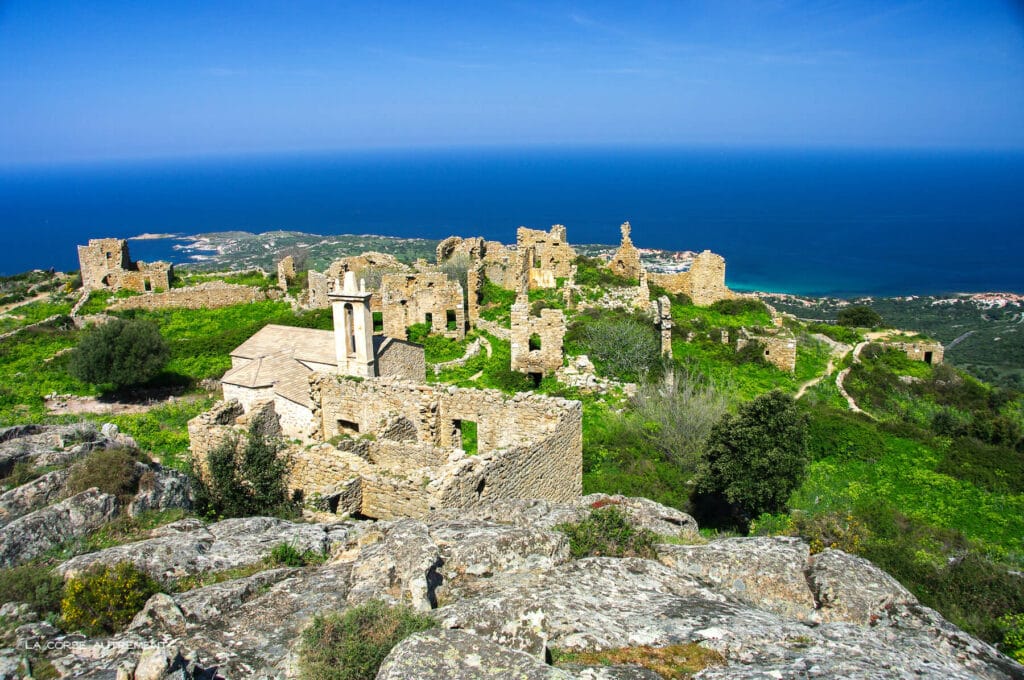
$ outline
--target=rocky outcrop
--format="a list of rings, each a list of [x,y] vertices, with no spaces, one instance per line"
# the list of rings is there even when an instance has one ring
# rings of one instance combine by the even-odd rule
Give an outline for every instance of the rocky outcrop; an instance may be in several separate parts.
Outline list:
[[[51,504],[59,500],[64,491],[64,486],[69,473],[67,469],[62,469],[49,472],[33,481],[14,488],[0,495],[0,526],[14,519]]]
[[[139,490],[128,506],[128,511],[133,517],[148,511],[158,511],[178,508],[188,510],[193,508],[193,493],[189,477],[177,471],[153,465],[155,466],[143,466],[147,469],[140,475]]]
[[[427,680],[441,678],[452,680],[475,680],[481,678],[515,678],[519,680],[573,680],[576,676],[548,665],[524,653],[508,649],[487,639],[459,630],[432,630],[411,636],[394,648],[379,671],[376,680]]]
[[[28,514],[12,521],[0,529],[0,566],[7,567],[21,563],[43,554],[52,547],[73,539],[82,538],[114,517],[117,510],[116,500],[112,495],[101,493],[96,489],[90,489],[64,501]]]
[[[276,546],[286,542],[300,551],[328,552],[335,541],[343,541],[346,534],[344,525],[299,524],[273,518],[255,517],[227,520],[208,526],[195,519],[184,520],[161,527],[151,538],[75,557],[58,566],[57,571],[66,578],[81,573],[95,564],[113,565],[126,560],[156,579],[165,582],[188,575],[220,571],[257,563],[265,559]]]
[[[421,520],[300,524],[265,518],[226,521],[206,526],[189,519],[155,530],[148,540],[71,559],[60,568],[65,575],[95,562],[129,559],[160,578],[259,562],[277,542],[331,550],[330,560],[316,567],[272,569],[182,593],[154,595],[128,629],[101,646],[62,647],[59,633],[42,622],[25,622],[18,634],[52,641],[50,659],[61,673],[110,678],[120,666],[124,677],[174,672],[176,677],[293,678],[301,632],[317,613],[335,612],[373,597],[407,603],[431,614],[438,627],[405,639],[386,659],[378,678],[656,678],[652,671],[631,667],[550,666],[551,650],[580,651],[693,643],[720,653],[727,665],[705,668],[699,678],[799,678],[808,677],[1000,679],[1024,678],[1024,669],[920,605],[891,578],[866,561],[834,550],[811,557],[804,543],[791,538],[730,538],[692,545],[659,544],[660,560],[600,557],[571,560],[565,537],[551,527],[582,517],[595,505],[618,504],[632,524],[680,537],[696,531],[687,515],[638,499],[598,496],[563,504],[534,501],[504,501],[492,506],[434,513]]]

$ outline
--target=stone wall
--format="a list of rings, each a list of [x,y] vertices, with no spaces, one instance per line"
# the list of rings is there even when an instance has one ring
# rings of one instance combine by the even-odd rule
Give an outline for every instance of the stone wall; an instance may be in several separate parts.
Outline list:
[[[660,333],[661,341],[661,349],[662,355],[672,358],[672,337],[671,330],[673,326],[673,322],[671,314],[671,303],[667,296],[661,296],[656,300],[651,302],[651,308],[654,318],[655,324]]]
[[[281,259],[277,265],[278,286],[283,292],[287,292],[289,282],[295,280],[296,276],[296,272],[294,264],[294,259],[290,254]]]
[[[487,251],[486,243],[482,237],[463,238],[456,236],[451,236],[441,241],[436,250],[436,261],[439,266],[453,257],[460,256],[465,256],[474,261],[482,259]]]
[[[916,361],[921,361],[933,365],[937,365],[942,363],[944,359],[944,348],[941,343],[925,341],[923,342],[889,342],[883,343],[885,347],[890,347],[904,351],[909,359]]]
[[[782,370],[790,372],[795,372],[797,339],[788,329],[774,327],[769,329],[760,329],[752,330],[741,327],[736,342],[737,352],[751,342],[760,342],[764,347],[764,359]]]
[[[463,290],[461,284],[450,280],[442,272],[423,272],[415,274],[389,274],[382,277],[381,298],[384,328],[384,334],[396,338],[405,338],[408,326],[429,321],[433,333],[460,340],[465,337],[466,327]],[[454,328],[449,328],[449,318],[454,322]]]
[[[216,281],[212,281],[189,287],[171,289],[161,293],[155,293],[134,297],[119,299],[110,306],[110,310],[175,308],[198,309],[203,308],[210,309],[245,303],[250,303],[268,299],[267,294],[259,288]]]
[[[543,308],[538,318],[530,314],[530,303],[526,294],[520,293],[511,309],[511,369],[518,372],[548,374],[560,369],[563,363],[563,343],[566,330],[565,316],[561,309]]]
[[[390,338],[382,348],[377,357],[377,364],[378,376],[400,378],[411,380],[425,381],[426,367],[424,348],[420,345],[393,338]]]
[[[573,264],[576,258],[576,252],[566,241],[566,228],[562,225],[553,225],[548,232],[521,227],[517,229],[517,251],[524,254],[528,248],[533,248],[533,257],[530,265],[531,287],[554,288],[558,278],[571,278]]]
[[[476,328],[479,320],[480,300],[482,296],[482,289],[484,276],[482,263],[475,263],[467,270],[467,288],[466,292],[467,322],[470,328]]]
[[[90,289],[107,289],[115,291],[123,289],[143,292],[170,289],[171,264],[164,262],[147,263],[131,261],[126,239],[105,238],[105,239],[90,239],[86,246],[78,246],[78,250],[83,286]]]
[[[688,271],[671,274],[650,273],[648,276],[650,283],[663,287],[669,292],[675,294],[682,293],[688,295],[697,306],[706,306],[722,299],[730,299],[736,295],[725,286],[725,259],[706,249],[695,257]]]
[[[307,273],[307,292],[302,302],[303,306],[310,309],[323,308],[330,306],[328,294],[335,279],[341,279],[346,271],[352,271],[356,273],[357,278],[364,278],[369,274],[376,272],[402,272],[409,271],[409,267],[390,254],[369,251],[360,255],[341,258],[334,260],[323,273],[311,269]],[[367,281],[367,287],[373,294],[371,298],[371,311],[381,312],[378,277],[371,275]]]
[[[613,256],[608,265],[612,272],[620,276],[631,279],[638,279],[643,271],[639,252],[632,243],[630,236],[631,229],[629,221],[620,226],[622,236],[620,247]]]

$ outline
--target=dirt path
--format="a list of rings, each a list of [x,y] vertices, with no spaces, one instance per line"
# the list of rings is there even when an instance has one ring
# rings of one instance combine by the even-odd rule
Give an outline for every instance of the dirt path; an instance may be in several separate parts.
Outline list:
[[[844,383],[845,379],[852,368],[846,368],[837,375],[836,382],[836,386],[840,393],[846,400],[851,411],[863,414],[874,420],[874,416],[860,408],[852,397],[845,388]],[[853,351],[853,363],[860,363],[860,351],[872,340],[884,334],[870,333],[865,336],[868,339],[858,344]]]
[[[98,397],[67,395],[57,395],[46,398],[45,403],[48,411],[54,415],[74,415],[85,414],[118,415],[142,413],[163,405],[180,402],[191,402],[205,397],[201,395],[190,394],[183,396],[170,395],[165,397],[149,399],[144,401],[120,401],[103,399]]]
[[[816,385],[834,372],[835,368],[835,362],[844,358],[851,350],[851,346],[846,344],[835,341],[821,334],[817,334],[812,336],[829,345],[831,348],[829,359],[825,370],[819,375],[803,383],[798,390],[794,398],[798,400],[805,394],[808,389]]]
[[[33,297],[16,302],[4,305],[0,305],[0,314],[5,314],[17,308],[25,305],[43,300],[48,299],[51,293],[49,292],[37,294]]]

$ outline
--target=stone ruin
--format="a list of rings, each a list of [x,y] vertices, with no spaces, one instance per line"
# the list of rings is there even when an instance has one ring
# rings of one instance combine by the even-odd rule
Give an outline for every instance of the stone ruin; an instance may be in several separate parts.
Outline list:
[[[106,238],[104,239],[90,239],[88,245],[77,246],[83,287],[95,290],[105,289],[113,291],[126,290],[141,292],[169,290],[172,271],[172,264],[165,262],[144,263],[131,261],[126,239]]]
[[[290,281],[295,281],[296,273],[293,256],[289,255],[281,259],[277,265],[278,288],[283,292],[287,292]]]
[[[323,273],[312,270],[307,271],[308,284],[305,298],[301,302],[303,307],[311,309],[330,307],[329,292],[332,284],[335,280],[343,277],[346,272],[352,271],[358,276],[372,270],[397,273],[411,271],[410,267],[389,254],[370,251],[357,256],[353,256],[336,259]],[[381,311],[379,295],[374,294],[371,298],[371,310],[376,313]],[[370,281],[369,288],[372,294],[378,292],[379,286]]]
[[[613,256],[608,265],[612,272],[619,276],[630,279],[639,279],[644,271],[641,261],[639,252],[633,244],[630,237],[631,229],[631,224],[627,221],[620,226],[621,236],[621,243],[619,248]]]
[[[551,501],[568,501],[582,494],[582,409],[579,402],[530,394],[505,395],[495,390],[465,389],[384,378],[362,381],[318,372],[309,379],[317,444],[291,447],[283,453],[290,461],[289,487],[328,510],[382,519],[421,516],[436,508],[464,508],[498,499],[539,498]],[[188,423],[193,454],[200,462],[229,435],[244,437],[244,429],[254,423],[264,432],[274,433],[273,402],[265,402],[244,415],[238,402],[226,402]]]
[[[932,365],[938,365],[944,362],[944,348],[942,344],[936,341],[911,341],[907,342],[893,341],[880,342],[884,347],[896,349],[905,352],[907,357],[911,360],[916,361],[920,361]]]
[[[472,264],[477,264],[488,280],[508,290],[518,290],[520,274],[525,264],[529,265],[529,284],[531,289],[544,288],[555,288],[559,279],[569,279],[573,277],[576,252],[566,241],[566,229],[564,225],[553,225],[549,231],[519,227],[517,231],[517,243],[514,249],[496,241],[486,241],[480,237],[466,239],[455,236],[444,239],[437,247],[437,264],[442,264],[452,258],[461,256],[468,257]],[[527,251],[531,252],[529,261],[525,261]]]
[[[795,335],[786,328],[774,326],[772,328],[762,329],[751,329],[743,328],[739,329],[736,341],[737,352],[751,342],[759,342],[764,346],[764,359],[782,370],[790,372],[795,372],[797,341]]]
[[[562,309],[542,308],[538,317],[532,314],[529,292],[534,260],[533,246],[522,251],[524,256],[519,261],[520,267],[517,297],[510,310],[511,370],[541,377],[556,371],[563,366],[563,343],[566,332],[566,320]]]
[[[460,283],[450,280],[443,272],[422,272],[413,274],[386,274],[382,279],[380,294],[384,334],[404,339],[408,326],[425,322],[430,325],[432,333],[459,340],[465,338],[467,327],[464,292]]]
[[[672,343],[672,332],[673,322],[671,314],[671,303],[667,296],[661,296],[650,303],[650,310],[654,319],[655,326],[659,331],[661,342],[661,354],[671,359],[673,354]]]
[[[674,294],[682,293],[690,297],[694,304],[700,306],[708,306],[719,300],[732,298],[736,295],[725,285],[725,258],[708,250],[706,250],[695,256],[688,271],[669,274],[649,273],[650,282],[661,287]]]

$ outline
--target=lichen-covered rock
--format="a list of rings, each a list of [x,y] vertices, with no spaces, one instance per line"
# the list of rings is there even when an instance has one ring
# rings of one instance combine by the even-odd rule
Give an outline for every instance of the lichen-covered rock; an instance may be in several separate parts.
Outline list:
[[[193,506],[193,494],[189,477],[184,474],[171,469],[158,466],[151,467],[147,468],[140,478],[139,490],[128,506],[128,512],[133,516],[137,516],[143,512],[176,509],[190,510]]]
[[[377,680],[485,680],[513,678],[517,680],[572,680],[574,676],[564,671],[549,666],[525,653],[509,649],[479,636],[464,631],[443,629],[417,633],[398,644],[386,658],[376,676]]]
[[[230,614],[251,599],[264,592],[271,586],[287,578],[295,577],[300,574],[300,570],[295,568],[277,568],[259,572],[250,576],[194,589],[175,596],[174,602],[188,622],[197,624],[208,621],[213,621]]]
[[[876,621],[895,605],[912,605],[917,603],[917,599],[892,577],[865,559],[837,550],[828,549],[810,558],[808,581],[821,608],[822,618],[827,621],[847,621],[855,623],[868,624]]]
[[[352,567],[352,585],[348,598],[349,605],[357,605],[372,599],[381,599],[391,602],[408,604],[420,611],[428,611],[437,605],[435,590],[443,581],[438,571],[443,562],[440,550],[431,537],[425,524],[415,520],[404,520],[393,523],[379,542],[364,546]]]
[[[41,555],[53,546],[75,538],[83,537],[114,517],[117,511],[117,505],[114,496],[102,493],[93,488],[53,505],[33,512],[13,520],[0,529],[0,566],[9,567]]]
[[[197,520],[188,520],[165,527],[153,538],[110,548],[70,559],[57,567],[58,572],[66,577],[82,572],[97,563],[112,565],[127,560],[154,578],[164,581],[188,575],[229,569],[259,562],[268,556],[275,546],[286,543],[301,551],[327,552],[334,542],[345,541],[345,524],[307,524],[266,517],[251,517],[227,520],[199,528]]]
[[[65,483],[69,474],[68,469],[62,469],[49,472],[34,480],[14,488],[0,495],[0,525],[5,524],[18,517],[46,506],[59,500],[64,490]]]
[[[430,517],[434,519],[455,519],[475,521],[482,520],[514,525],[548,529],[561,524],[581,521],[594,509],[614,505],[622,511],[627,520],[634,528],[650,530],[662,536],[690,538],[697,535],[698,525],[690,515],[647,499],[617,495],[591,494],[570,503],[558,503],[534,499],[496,499],[489,503],[468,508],[437,510]]]
[[[728,593],[741,601],[759,608],[802,621],[817,621],[816,604],[805,575],[810,555],[808,545],[800,539],[787,537],[724,538],[704,545],[658,545],[659,561],[689,575],[695,576],[717,590]]]

